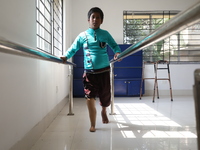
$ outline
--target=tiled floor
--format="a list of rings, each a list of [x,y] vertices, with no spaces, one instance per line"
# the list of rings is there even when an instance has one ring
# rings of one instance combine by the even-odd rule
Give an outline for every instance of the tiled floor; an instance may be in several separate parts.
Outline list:
[[[192,96],[188,96],[180,97],[181,96],[174,97],[174,101],[171,103],[169,96],[164,96],[156,99],[155,103],[152,103],[152,97],[144,97],[140,101],[138,97],[120,97],[115,98],[114,111],[117,115],[109,115],[110,124],[102,124],[100,112],[101,112],[98,99],[96,104],[97,110],[97,130],[93,133],[89,132],[90,123],[85,99],[79,98],[74,98],[74,107],[73,111],[76,115],[72,116],[68,116],[68,106],[65,107],[33,147],[31,150],[197,150],[197,143],[195,115],[194,104],[194,100]],[[107,111],[111,112],[110,107]]]

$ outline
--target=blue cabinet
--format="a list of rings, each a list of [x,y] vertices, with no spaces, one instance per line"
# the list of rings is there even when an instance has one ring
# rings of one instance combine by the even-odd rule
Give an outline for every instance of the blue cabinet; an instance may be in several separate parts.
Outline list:
[[[140,88],[141,80],[139,77],[138,79],[136,78],[134,79],[115,79],[114,83],[115,87],[114,85],[114,90],[115,96],[139,96],[140,94]],[[143,91],[144,94],[144,89],[142,89]]]
[[[84,95],[83,82],[82,81],[84,80],[80,79],[74,79],[73,82],[73,96],[76,97],[83,97]]]
[[[122,96],[127,95],[127,82],[126,84],[127,81],[123,79],[117,79],[119,80],[114,80],[114,95],[117,96]]]
[[[83,50],[81,49],[74,55],[73,60],[73,61],[76,65],[77,66],[73,68],[73,96],[76,97],[84,97],[83,79],[82,78],[84,70],[83,59],[84,58],[83,55]]]
[[[136,53],[125,58],[120,62],[118,62],[114,63],[114,95],[117,96],[139,96],[140,94],[140,87],[142,76],[142,51],[140,51]],[[83,50],[81,49],[75,54],[73,62],[78,65],[76,66],[78,67],[74,67],[74,74],[73,91],[74,97],[84,97],[83,85],[82,80],[83,70],[84,72],[83,65]],[[109,55],[110,60],[113,59],[114,54],[110,47],[106,47]],[[123,51],[131,45],[123,44],[119,45],[122,51]],[[143,85],[142,94],[144,94],[144,87]]]
[[[120,62],[116,62],[114,65],[114,95],[117,96],[139,96],[140,94],[140,90],[142,75],[142,66],[143,60],[142,55],[142,51],[139,51],[125,58]],[[126,50],[130,45],[122,44],[124,45],[119,45],[122,51]],[[113,58],[113,54],[110,52],[109,53],[110,60],[111,59]],[[109,48],[108,47],[108,51],[109,51],[113,51]],[[144,89],[143,87],[142,92],[144,95]]]

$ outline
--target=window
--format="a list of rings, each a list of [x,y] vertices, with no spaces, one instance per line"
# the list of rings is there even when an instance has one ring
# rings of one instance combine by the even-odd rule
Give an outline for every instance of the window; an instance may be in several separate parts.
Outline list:
[[[151,61],[166,60],[170,62],[171,63],[193,63],[200,62],[200,23],[192,26],[178,33],[158,42],[144,49],[143,50],[143,60],[146,61]],[[148,35],[177,14],[180,12],[178,11],[145,11],[147,12],[141,11],[124,11],[123,13],[124,33],[124,43],[130,44],[134,44],[136,43]]]
[[[63,17],[63,5],[62,0],[36,0],[37,20],[37,47],[38,49],[46,52],[53,55],[58,56],[62,55],[63,49],[62,42],[63,44],[63,29],[62,24],[63,20],[62,15]]]

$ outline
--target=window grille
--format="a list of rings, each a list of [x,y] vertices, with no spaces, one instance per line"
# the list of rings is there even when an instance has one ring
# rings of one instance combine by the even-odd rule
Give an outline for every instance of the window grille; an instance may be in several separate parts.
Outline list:
[[[186,29],[185,29],[178,33],[158,42],[144,49],[143,50],[143,60],[145,61],[149,61],[154,62],[160,60],[166,60],[170,62],[171,63],[199,63],[200,61],[200,23],[198,23]],[[134,44],[136,43],[148,35],[177,14],[180,12],[178,11],[124,11],[123,14],[123,21],[124,29],[123,27],[124,39],[124,43],[130,44]]]
[[[36,19],[37,25],[37,48],[40,50],[44,51],[53,55],[58,56],[62,55],[63,49],[63,25],[62,27],[63,21],[63,17],[62,19],[63,13],[63,5],[62,0],[36,0],[36,7],[37,21]]]

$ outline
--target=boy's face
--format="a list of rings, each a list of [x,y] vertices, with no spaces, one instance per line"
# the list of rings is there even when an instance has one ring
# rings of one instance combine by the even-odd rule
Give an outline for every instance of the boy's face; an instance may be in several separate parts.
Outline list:
[[[101,18],[100,14],[97,12],[95,12],[91,14],[89,20],[88,18],[89,27],[93,29],[95,29],[99,28],[103,21]]]

